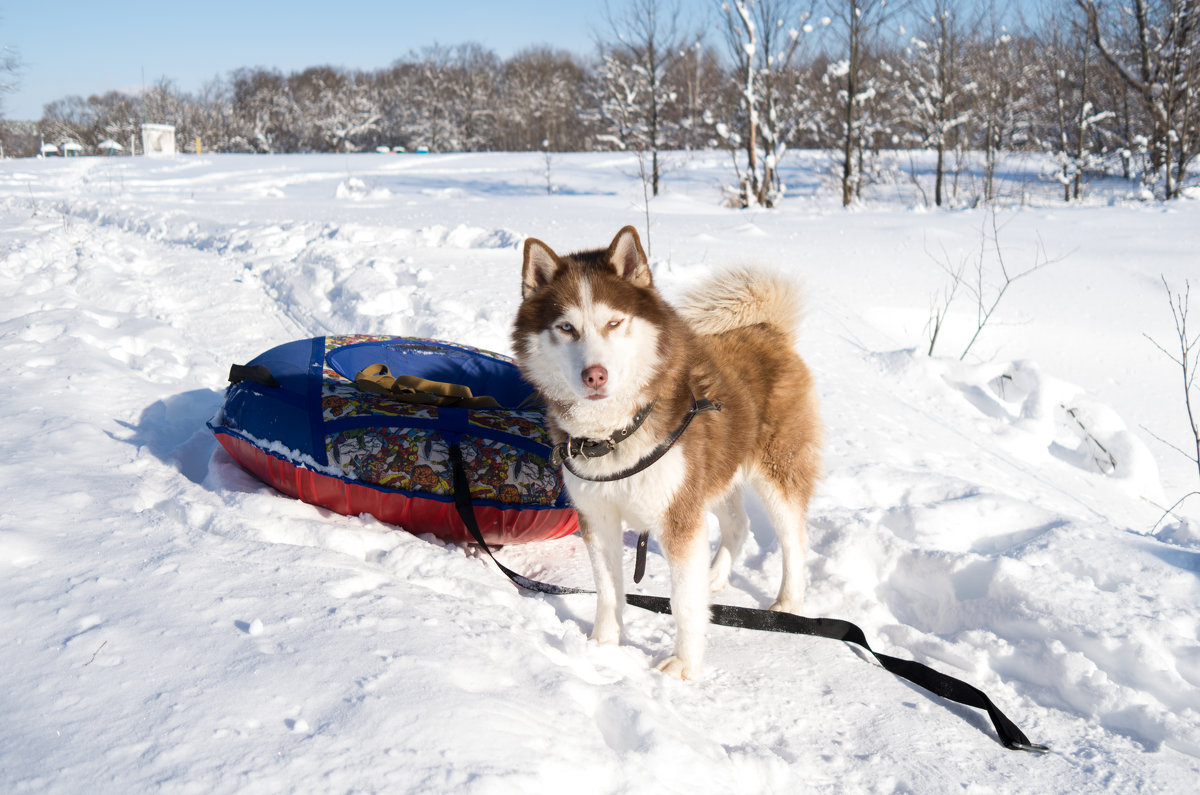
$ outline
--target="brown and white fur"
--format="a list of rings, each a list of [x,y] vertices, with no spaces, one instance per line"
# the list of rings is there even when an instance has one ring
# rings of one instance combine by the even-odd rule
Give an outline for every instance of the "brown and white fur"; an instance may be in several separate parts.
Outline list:
[[[662,458],[640,473],[612,482],[591,482],[563,472],[590,556],[598,595],[592,638],[602,643],[620,643],[624,598],[622,563],[623,525],[653,533],[670,565],[672,611],[677,627],[674,653],[657,664],[659,669],[678,678],[696,678],[701,671],[710,592],[727,586],[731,567],[747,535],[749,522],[742,506],[743,483],[753,482],[775,527],[783,559],[783,583],[771,609],[797,612],[803,599],[807,507],[819,475],[820,423],[812,375],[794,349],[800,306],[797,290],[778,274],[746,268],[722,271],[673,308],[660,297],[635,228],[621,228],[608,248],[560,256],[540,240],[528,239],[524,247],[522,301],[515,323],[512,342],[520,370],[546,399],[555,442],[574,438],[603,439],[628,426],[637,412],[652,402],[654,407],[643,425],[609,455],[594,459],[574,458],[571,463],[585,476],[618,473],[642,459],[679,426],[695,397],[723,402],[723,411],[699,413],[677,444]],[[710,566],[705,514],[717,515],[722,540]]]

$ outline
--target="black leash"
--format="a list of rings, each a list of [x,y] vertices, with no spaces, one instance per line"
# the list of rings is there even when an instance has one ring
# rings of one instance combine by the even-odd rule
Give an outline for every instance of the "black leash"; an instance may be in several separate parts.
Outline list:
[[[715,604],[711,606],[711,622],[722,626],[817,636],[856,644],[871,653],[884,669],[943,698],[987,712],[1001,742],[1006,748],[1041,753],[1049,752],[1048,747],[1031,743],[1021,730],[999,710],[986,694],[971,685],[937,671],[923,664],[875,652],[869,645],[862,630],[848,621],[826,618],[808,618],[789,613]],[[506,576],[520,587],[530,591],[554,595],[591,594],[595,591],[543,583],[520,575],[499,562],[483,539],[476,518],[460,447],[455,443],[450,445],[449,452],[453,473],[455,507],[460,518],[474,539]],[[626,603],[656,613],[671,614],[669,599],[661,597],[627,594]]]

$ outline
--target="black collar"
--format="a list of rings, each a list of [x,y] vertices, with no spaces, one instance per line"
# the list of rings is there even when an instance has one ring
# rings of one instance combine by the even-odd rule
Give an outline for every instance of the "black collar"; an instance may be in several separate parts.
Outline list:
[[[550,460],[553,466],[561,466],[567,458],[581,455],[588,459],[601,457],[614,451],[618,445],[630,436],[642,425],[653,409],[654,403],[652,402],[636,413],[630,424],[604,439],[596,440],[583,438],[577,439],[569,437],[567,442],[553,446]]]
[[[693,397],[690,406],[681,423],[667,438],[648,454],[630,467],[610,475],[592,476],[582,474],[572,465],[571,457],[581,455],[585,458],[597,458],[612,452],[620,442],[626,439],[641,426],[652,409],[653,403],[638,412],[629,426],[602,440],[577,440],[569,438],[567,443],[560,443],[552,448],[551,463],[556,466],[561,465],[578,478],[594,482],[609,482],[624,479],[644,470],[663,457],[685,432],[696,414],[707,411],[721,411],[723,407],[722,401],[703,399],[698,400]]]

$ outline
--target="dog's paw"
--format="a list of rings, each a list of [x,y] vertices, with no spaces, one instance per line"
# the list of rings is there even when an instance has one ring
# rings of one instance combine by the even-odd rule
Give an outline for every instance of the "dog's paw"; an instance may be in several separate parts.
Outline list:
[[[676,655],[672,655],[656,663],[656,668],[663,673],[678,679],[685,680],[693,680],[699,678],[699,670],[686,661]]]
[[[716,593],[725,589],[728,585],[732,566],[729,556],[722,551],[719,552],[710,569],[710,591]]]
[[[801,600],[783,599],[781,598],[774,601],[768,609],[777,612],[784,612],[799,615],[802,604]]]
[[[603,645],[619,645],[620,641],[620,634],[619,630],[615,631],[609,630],[594,629],[589,636],[589,639]]]

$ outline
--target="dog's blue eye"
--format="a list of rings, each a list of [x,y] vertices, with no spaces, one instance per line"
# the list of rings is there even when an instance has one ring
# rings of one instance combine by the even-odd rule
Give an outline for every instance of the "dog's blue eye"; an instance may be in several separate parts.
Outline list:
[[[624,319],[615,319],[610,321],[607,325],[608,328],[613,329],[619,327],[622,323]]]
[[[565,333],[569,334],[573,334],[575,330],[573,325],[569,323],[563,323],[558,326],[559,330]]]

